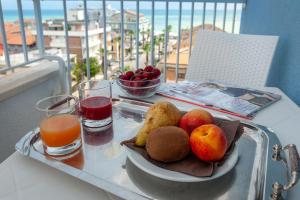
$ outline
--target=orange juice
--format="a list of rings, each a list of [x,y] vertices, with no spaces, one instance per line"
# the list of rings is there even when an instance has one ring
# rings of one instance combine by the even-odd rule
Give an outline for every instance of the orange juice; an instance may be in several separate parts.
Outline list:
[[[70,144],[74,141],[80,137],[81,129],[79,119],[77,116],[68,114],[62,114],[60,115],[52,116],[43,120],[40,125],[40,132],[41,138],[45,145],[49,146],[50,147],[61,147]]]

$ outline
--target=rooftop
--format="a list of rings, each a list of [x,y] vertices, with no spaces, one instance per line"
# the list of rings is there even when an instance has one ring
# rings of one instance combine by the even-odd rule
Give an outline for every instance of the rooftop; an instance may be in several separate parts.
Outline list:
[[[6,23],[5,26],[6,33],[7,39],[7,43],[13,45],[22,45],[21,33],[20,26],[16,24],[12,23]],[[27,45],[31,45],[35,43],[36,41],[34,36],[25,28],[26,39],[26,43]]]
[[[20,27],[18,24],[12,23],[8,22],[10,23],[5,23],[6,36],[8,45],[15,45],[22,46],[22,40]],[[25,28],[26,40],[26,45],[30,46],[36,43],[36,39],[35,38],[28,29]],[[2,37],[0,34],[0,55],[4,54],[3,53]]]
[[[124,10],[124,14],[126,14],[136,16],[137,14],[135,11],[131,10]],[[120,15],[120,12],[116,12],[116,13],[111,16]],[[140,17],[144,17],[144,14],[142,13],[139,14]]]

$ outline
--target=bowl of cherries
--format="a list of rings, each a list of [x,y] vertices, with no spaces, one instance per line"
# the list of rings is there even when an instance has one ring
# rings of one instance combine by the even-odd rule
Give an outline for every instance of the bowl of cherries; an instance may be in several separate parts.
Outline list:
[[[138,69],[134,72],[132,71],[128,71],[121,74],[119,76],[117,79],[117,83],[120,88],[126,95],[137,98],[147,98],[154,95],[156,91],[157,91],[161,84],[162,78],[161,72],[159,69],[152,66],[147,66],[143,69]]]

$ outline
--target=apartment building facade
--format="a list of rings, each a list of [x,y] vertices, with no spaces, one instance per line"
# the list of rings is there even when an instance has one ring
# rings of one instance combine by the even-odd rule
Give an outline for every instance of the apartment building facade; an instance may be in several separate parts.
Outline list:
[[[100,26],[100,14],[98,10],[89,9],[88,12],[89,19],[88,24],[88,46],[86,43],[86,39],[84,17],[83,9],[81,8],[74,9],[68,10],[68,33],[69,53],[76,55],[76,60],[81,61],[85,59],[87,54],[87,46],[89,47],[89,57],[97,57],[100,63],[101,61],[101,56],[99,55],[100,49],[104,47],[104,28]],[[47,20],[43,23],[44,33],[44,40],[45,48],[54,48],[61,49],[62,53],[67,53],[65,37],[64,26],[64,19],[51,19]],[[108,25],[106,28],[107,38],[107,45],[109,50],[111,43],[111,29]],[[36,35],[36,31],[32,30],[33,35]]]

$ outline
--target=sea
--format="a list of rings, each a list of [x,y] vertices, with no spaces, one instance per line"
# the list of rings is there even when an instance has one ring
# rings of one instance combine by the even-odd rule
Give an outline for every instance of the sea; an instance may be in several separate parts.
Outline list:
[[[165,9],[155,9],[154,16],[155,23],[154,30],[156,33],[161,32],[165,29],[165,21],[166,13]],[[175,35],[178,31],[179,13],[179,9],[170,9],[169,11],[168,24],[172,26],[171,33],[172,31]],[[63,18],[63,10],[48,10],[48,9],[44,13],[42,9],[42,20]],[[184,9],[182,10],[181,25],[181,29],[189,29],[191,24],[191,10]],[[3,10],[4,17],[4,21],[14,21],[18,20],[18,10]],[[225,31],[231,32],[232,28],[233,18],[233,10],[227,10],[226,16]],[[202,10],[195,10],[194,15],[194,21],[193,26],[196,26],[202,24],[203,17],[202,19],[203,14]],[[217,10],[216,15],[216,26],[223,29],[223,22],[224,10]],[[205,15],[205,24],[212,24],[213,22],[214,11],[207,8]],[[235,21],[235,27],[234,32],[239,32],[241,14],[241,10],[237,9]],[[151,9],[140,9],[140,13],[143,13],[145,17],[151,22],[151,16],[152,14]],[[23,10],[24,19],[34,18],[34,10]]]

